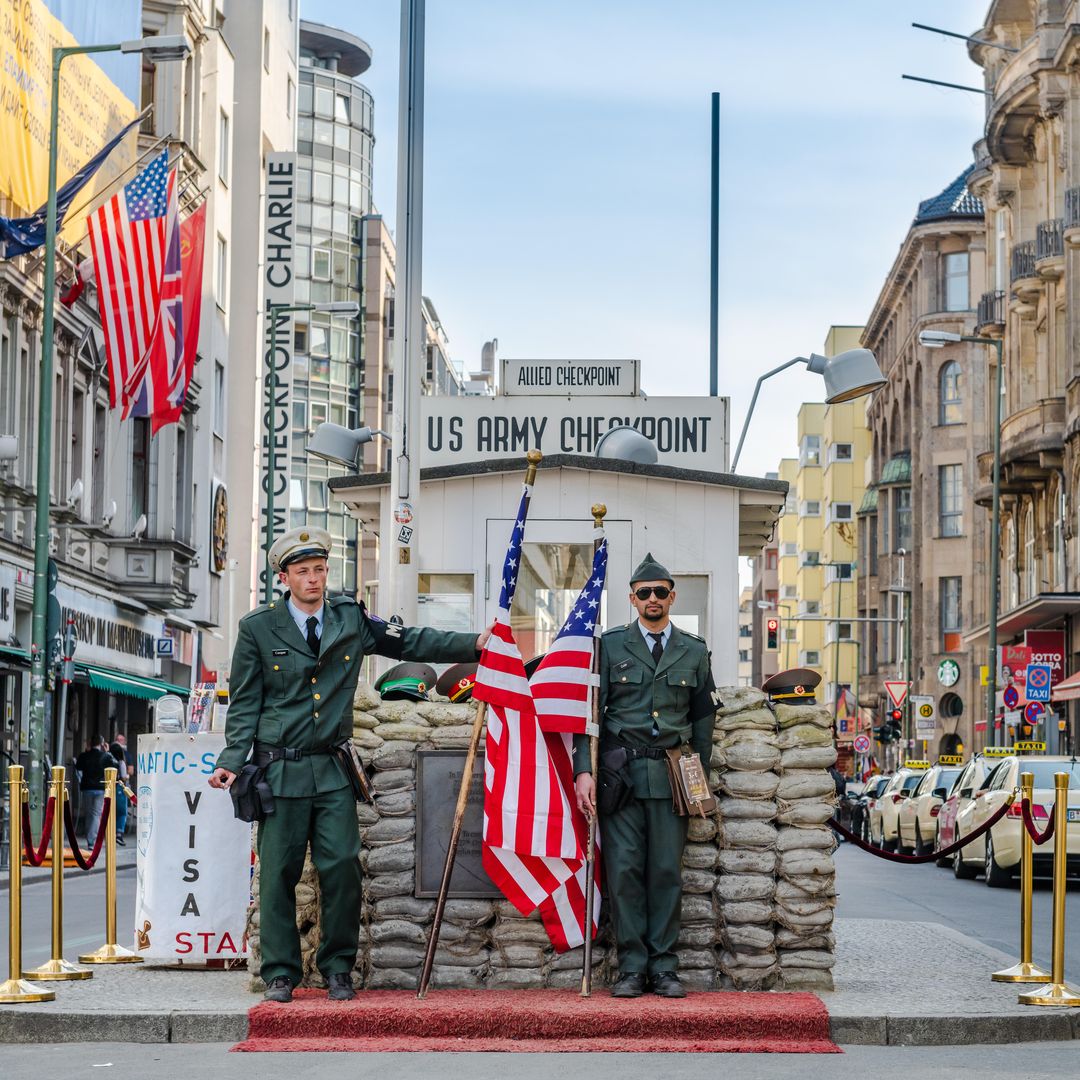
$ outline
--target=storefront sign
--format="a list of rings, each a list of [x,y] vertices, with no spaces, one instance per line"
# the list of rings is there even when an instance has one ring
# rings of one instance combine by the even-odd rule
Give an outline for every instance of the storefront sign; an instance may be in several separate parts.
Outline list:
[[[0,566],[0,643],[6,642],[15,634],[15,605],[16,571],[14,567]]]
[[[717,472],[726,471],[728,464],[728,399],[722,397],[618,398],[560,399],[549,397],[453,397],[436,395],[421,397],[425,466],[452,465],[520,455],[535,448],[545,455],[565,454],[591,456],[600,438],[612,428],[625,425],[636,428],[657,446],[659,464]]]
[[[141,734],[138,740],[138,874],[134,932],[136,952],[142,957],[176,960],[236,959],[247,955],[246,916],[250,901],[251,853],[251,826],[234,818],[232,802],[226,793],[208,788],[207,779],[225,742],[224,734]]]
[[[502,395],[519,396],[534,396],[545,395],[571,397],[637,395],[639,387],[639,362],[635,359],[611,360],[523,360],[503,358],[499,390]]]
[[[227,563],[228,539],[228,503],[226,487],[222,484],[218,484],[214,493],[212,511],[211,536],[211,551],[214,570],[219,573],[225,570]]]
[[[273,533],[275,539],[286,531],[289,513],[287,493],[290,457],[291,407],[291,381],[293,342],[293,315],[279,309],[293,304],[295,295],[294,259],[296,154],[292,152],[271,152],[266,155],[265,177],[266,189],[264,225],[264,262],[263,275],[264,311],[263,406],[261,429],[259,542],[261,547],[265,531],[266,497],[271,484],[275,499]],[[260,559],[260,597],[270,571],[264,559]],[[276,386],[272,402],[269,373],[272,364],[275,372]]]
[[[139,614],[122,609],[112,601],[60,582],[56,588],[56,596],[61,608],[61,625],[66,625],[69,616],[73,619],[76,635],[76,663],[90,663],[115,668],[130,674],[152,676],[156,674],[156,640],[163,636],[163,623],[160,617]]]
[[[1065,678],[1065,636],[1063,630],[1028,630],[1025,634],[1025,644],[1029,653],[1028,664],[1048,665],[1050,669],[1050,681],[1052,687]]]

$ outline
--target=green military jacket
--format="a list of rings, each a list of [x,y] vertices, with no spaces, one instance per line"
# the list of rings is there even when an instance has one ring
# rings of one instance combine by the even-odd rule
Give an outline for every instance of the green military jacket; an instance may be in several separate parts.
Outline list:
[[[272,746],[306,750],[321,749],[352,735],[352,705],[363,656],[373,653],[397,659],[439,662],[460,662],[476,660],[476,635],[400,627],[368,615],[362,604],[347,596],[326,599],[319,656],[314,656],[283,598],[257,608],[241,618],[231,666],[229,707],[226,724],[226,745],[216,765],[237,774],[246,762],[256,741]],[[274,795],[288,797],[311,796],[346,786],[347,777],[331,755],[316,755],[295,761],[275,761],[268,767],[267,777]]]
[[[627,746],[674,747],[686,742],[700,755],[706,770],[711,756],[715,708],[711,696],[714,689],[709,650],[703,639],[672,625],[670,638],[659,663],[655,662],[641,632],[637,619],[626,625],[605,632],[601,638],[599,684],[600,745],[603,750],[615,740]],[[640,798],[672,798],[666,761],[641,757],[629,763],[635,795]],[[574,774],[591,771],[588,736],[580,735],[574,738]]]

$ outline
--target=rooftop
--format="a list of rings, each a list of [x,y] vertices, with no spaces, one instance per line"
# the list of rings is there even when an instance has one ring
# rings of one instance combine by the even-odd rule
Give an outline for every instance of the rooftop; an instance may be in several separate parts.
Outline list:
[[[331,69],[351,78],[359,75],[368,70],[372,61],[372,49],[368,43],[347,31],[302,19],[300,23],[300,48],[302,53],[310,54],[321,60],[332,60],[336,62]]]
[[[955,217],[966,218],[981,218],[985,215],[982,201],[967,189],[967,180],[974,168],[972,164],[937,196],[921,201],[913,224],[921,224]]]

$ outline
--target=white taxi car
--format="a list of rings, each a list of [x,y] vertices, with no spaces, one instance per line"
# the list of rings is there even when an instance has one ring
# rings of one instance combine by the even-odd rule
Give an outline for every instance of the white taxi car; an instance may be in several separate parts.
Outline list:
[[[1013,751],[1004,747],[989,747],[975,755],[962,769],[941,807],[936,819],[936,835],[935,850],[940,850],[949,846],[958,838],[970,830],[970,812],[964,813],[973,804],[975,792],[981,789],[984,780],[1002,756],[1007,756]],[[958,853],[937,860],[937,865],[944,867],[952,866],[955,876],[962,878],[975,877],[978,871],[964,864]],[[962,813],[964,828],[960,827]]]
[[[870,812],[870,824],[871,842],[886,851],[894,851],[897,845],[898,835],[898,818],[900,805],[916,787],[929,766],[929,762],[911,762],[906,763],[896,772],[883,792],[876,800]]]
[[[912,853],[923,855],[931,850],[936,834],[936,819],[941,807],[961,770],[962,756],[944,756],[924,773],[908,799],[899,803],[897,851],[905,854]]]
[[[1054,803],[1054,775],[1061,771],[1069,774],[1069,796],[1068,821],[1062,824],[1067,830],[1067,851],[1069,868],[1074,871],[1080,863],[1080,762],[1066,756],[1028,755],[1022,743],[1014,754],[1001,759],[985,779],[970,808],[970,828],[976,828],[993,815],[1019,785],[1021,773],[1031,772],[1034,779],[1032,815],[1037,827],[1045,829]],[[961,853],[964,867],[974,875],[981,866],[988,886],[997,887],[1008,885],[1019,868],[1023,827],[1020,803],[1018,798],[1004,817],[983,837],[966,846]],[[1054,842],[1052,838],[1033,849],[1034,872],[1039,875],[1051,873]],[[958,819],[958,829],[966,831],[962,813]]]

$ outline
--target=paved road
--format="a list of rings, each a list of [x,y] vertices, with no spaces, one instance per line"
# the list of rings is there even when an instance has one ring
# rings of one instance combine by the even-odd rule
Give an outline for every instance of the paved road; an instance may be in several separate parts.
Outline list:
[[[502,1080],[511,1071],[517,1080],[549,1080],[554,1069],[565,1075],[589,1076],[591,1080],[656,1080],[698,1080],[703,1076],[737,1075],[740,1080],[906,1080],[927,1075],[937,1080],[971,1080],[973,1076],[1006,1076],[1013,1080],[1075,1080],[1077,1072],[1076,1042],[950,1047],[849,1047],[843,1055],[575,1054],[560,1055],[475,1053],[346,1055],[326,1054],[229,1054],[227,1044],[70,1044],[2,1047],[4,1080],[40,1080],[41,1076],[101,1080],[185,1080],[214,1071],[233,1080],[292,1080],[300,1069],[321,1075],[378,1076],[380,1080],[406,1080],[437,1075],[443,1080]]]
[[[837,916],[938,922],[1019,958],[1019,887],[989,889],[981,876],[975,880],[957,880],[950,869],[937,868],[934,864],[902,865],[872,856],[845,843],[836,851],[838,901]],[[1033,950],[1035,962],[1044,964],[1049,971],[1051,952],[1052,889],[1049,880],[1036,880],[1033,904]],[[1080,882],[1070,883],[1066,908],[1066,976],[1074,982],[1080,979]]]

